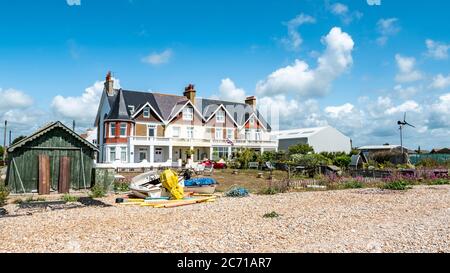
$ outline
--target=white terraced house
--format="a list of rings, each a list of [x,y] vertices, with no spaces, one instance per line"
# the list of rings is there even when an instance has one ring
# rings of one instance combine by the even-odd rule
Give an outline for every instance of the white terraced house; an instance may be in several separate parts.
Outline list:
[[[214,160],[231,158],[236,149],[250,148],[260,152],[277,150],[277,140],[272,140],[270,134],[271,128],[256,108],[256,97],[249,97],[242,103],[217,100],[196,98],[196,91],[193,85],[186,86],[183,96],[146,92],[131,91],[113,88],[113,80],[108,72],[95,123],[97,130],[97,141],[100,152],[98,158],[98,163],[109,163],[119,167],[144,166],[176,166],[190,158],[195,162],[210,159]]]

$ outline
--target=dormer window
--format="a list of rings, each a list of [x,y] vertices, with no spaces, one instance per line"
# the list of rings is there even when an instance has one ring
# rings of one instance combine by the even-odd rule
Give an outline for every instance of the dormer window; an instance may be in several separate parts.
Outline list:
[[[224,123],[225,121],[225,111],[223,110],[219,110],[216,115],[216,122],[219,123]]]
[[[193,108],[189,107],[187,107],[183,109],[183,120],[188,121],[192,121],[193,119]]]
[[[135,106],[133,105],[128,105],[128,108],[131,115],[133,115],[135,111]]]
[[[254,116],[252,116],[249,121],[250,126],[251,125],[254,125],[255,124],[255,120]]]
[[[149,118],[150,116],[150,106],[149,108],[148,106],[144,108],[143,113],[143,117],[145,118]]]

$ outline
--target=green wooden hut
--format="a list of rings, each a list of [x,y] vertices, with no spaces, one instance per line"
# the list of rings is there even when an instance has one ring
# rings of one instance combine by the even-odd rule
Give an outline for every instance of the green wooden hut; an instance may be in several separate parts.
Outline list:
[[[58,121],[49,124],[45,126],[26,138],[8,148],[8,168],[7,172],[6,183],[11,189],[12,193],[28,193],[37,192],[40,194],[48,194],[52,192],[67,193],[71,189],[77,190],[82,189],[87,189],[91,187],[92,170],[96,154],[98,151],[97,147],[92,144]]]

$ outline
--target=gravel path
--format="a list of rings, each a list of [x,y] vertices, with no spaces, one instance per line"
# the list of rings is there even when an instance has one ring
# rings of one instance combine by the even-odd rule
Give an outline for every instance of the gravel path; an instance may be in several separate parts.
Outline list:
[[[48,211],[17,217],[0,218],[0,252],[450,252],[450,186],[418,186],[406,192],[395,192],[370,189],[279,194],[274,196],[253,196],[245,198],[220,198],[215,202],[168,209],[158,209],[126,206],[90,207]],[[277,218],[263,218],[262,215],[272,211],[282,215]],[[101,200],[112,204],[114,197]]]

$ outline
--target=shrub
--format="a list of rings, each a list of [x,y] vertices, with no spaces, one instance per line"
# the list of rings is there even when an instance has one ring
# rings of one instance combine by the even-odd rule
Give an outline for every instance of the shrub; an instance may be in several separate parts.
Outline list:
[[[92,198],[100,198],[105,196],[106,195],[106,191],[105,190],[101,185],[97,184],[96,184],[91,188],[91,192],[89,196]]]
[[[25,201],[22,201],[26,203],[37,202],[45,202],[46,200],[45,198],[41,197],[34,198],[34,196],[32,195],[28,197],[27,197]]]
[[[389,182],[383,185],[382,187],[383,189],[394,190],[406,190],[410,188],[410,186],[405,181],[399,180],[397,181]]]
[[[280,214],[276,213],[278,212],[273,211],[272,212],[264,214],[263,217],[266,218],[276,218],[280,216]]]
[[[432,158],[422,158],[417,164],[417,166],[427,168],[432,168],[439,167],[440,165],[438,161]]]
[[[8,196],[10,192],[9,188],[2,184],[4,183],[0,182],[0,206],[3,206],[6,202]]]
[[[241,168],[245,168],[244,169],[248,168],[248,163],[251,162],[260,162],[261,160],[259,153],[256,153],[254,150],[250,149],[244,149],[237,152],[236,159],[239,163]]]
[[[66,202],[76,202],[78,201],[78,197],[70,195],[71,194],[64,194],[61,199],[62,200]]]
[[[333,164],[337,166],[342,168],[346,168],[350,165],[351,161],[351,157],[347,155],[339,155],[341,156],[337,156],[333,161]]]
[[[279,190],[277,188],[273,187],[269,187],[262,189],[260,192],[260,194],[269,195],[274,195],[279,193]]]
[[[114,182],[114,191],[117,192],[125,192],[129,191],[129,184],[125,182],[116,182],[118,181]]]
[[[291,155],[291,159],[294,164],[296,164],[308,167],[314,167],[320,165],[328,165],[332,162],[329,159],[322,155],[318,154],[293,154],[295,155]]]
[[[297,144],[299,145],[294,145],[289,147],[288,149],[289,155],[300,154],[305,155],[310,153],[314,153],[314,151],[313,147],[312,147],[307,144]]]
[[[441,178],[433,180],[432,180],[430,184],[433,185],[446,185],[450,184],[450,180]]]

